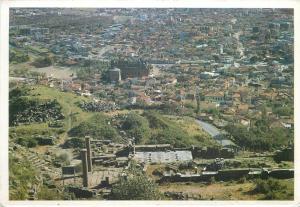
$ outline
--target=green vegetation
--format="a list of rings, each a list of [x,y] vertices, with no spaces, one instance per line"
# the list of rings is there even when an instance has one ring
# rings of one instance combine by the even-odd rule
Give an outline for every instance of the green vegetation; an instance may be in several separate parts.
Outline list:
[[[69,154],[65,153],[61,153],[61,154],[55,156],[55,159],[53,161],[54,166],[58,167],[70,165],[71,158]]]
[[[294,136],[292,131],[288,129],[282,128],[270,128],[271,122],[267,118],[263,118],[256,121],[253,127],[251,127],[249,131],[246,127],[239,125],[229,125],[225,128],[233,137],[236,143],[240,146],[250,150],[257,151],[262,151],[275,149],[284,146],[282,145],[287,145],[292,141]]]
[[[47,123],[32,123],[29,125],[22,125],[14,127],[10,127],[10,138],[15,139],[13,138],[22,137],[29,137],[35,135],[42,135],[49,136],[54,134],[58,134],[59,130],[57,129],[52,129],[48,128]]]
[[[269,100],[265,105],[265,107],[268,107],[272,109],[272,113],[279,116],[293,116],[294,114],[294,103],[293,99],[289,98],[283,98],[280,100]],[[293,95],[292,93],[291,95]]]
[[[140,115],[136,113],[129,113],[126,118],[122,126],[122,129],[126,131],[130,136],[135,138],[136,143],[143,143],[147,140],[149,140],[151,132],[149,127],[149,123],[147,119]]]
[[[49,122],[37,123],[33,123],[10,127],[9,131],[10,135],[10,140],[13,140],[22,145],[28,147],[34,147],[34,146],[45,143],[45,141],[50,141],[49,136],[61,137],[57,139],[66,138],[66,132],[74,126],[78,125],[82,121],[88,119],[93,113],[84,112],[77,106],[76,102],[86,100],[88,100],[88,98],[74,95],[76,94],[58,91],[57,89],[51,88],[44,86],[36,86],[33,88],[26,87],[26,85],[20,85],[10,91],[10,102],[14,102],[16,104],[10,106],[11,116],[26,106],[30,106],[30,103],[36,101],[37,103],[44,102],[44,100],[57,100],[57,104],[60,106],[62,114],[65,114],[65,118],[60,121],[64,126],[57,128],[49,127]],[[26,105],[18,101],[21,98],[25,100]],[[39,136],[42,136],[42,138],[47,138],[47,140],[35,139]]]
[[[39,57],[36,59],[35,60],[33,63],[34,66],[38,68],[51,66],[54,62],[54,60],[52,56],[48,55],[44,57]]]
[[[86,60],[82,62],[81,66],[77,69],[76,73],[78,78],[81,80],[86,80],[90,78],[95,76],[95,74],[101,74],[101,75],[110,68],[110,64],[111,63],[102,61],[96,60]]]
[[[204,146],[217,144],[212,141],[212,139],[205,134],[200,132],[191,130],[191,128],[182,123],[171,119],[156,112],[152,111],[147,111],[142,115],[148,119],[148,120],[151,131],[151,138],[145,143],[150,144],[162,144],[164,143],[171,144],[176,147],[188,147],[192,145],[203,147]],[[187,119],[187,123],[192,124]]]
[[[255,181],[255,187],[252,192],[255,193],[260,193],[264,194],[263,200],[289,200],[293,199],[294,195],[293,190],[290,188],[293,188],[293,182],[289,183],[284,183],[284,181],[283,181],[270,178],[266,180],[259,179]]]
[[[16,158],[13,154],[9,154],[9,176],[10,200],[23,200],[27,199],[28,193],[28,192],[34,184],[38,184],[37,173],[37,171],[31,166],[30,162],[27,161],[23,159]]]
[[[27,78],[38,79],[42,77],[45,77],[45,73],[38,72],[30,70],[34,68],[34,66],[32,66],[28,63],[20,63],[18,64],[10,64],[9,69],[9,75],[13,77],[23,77]],[[10,84],[15,83],[12,81],[10,81]]]
[[[294,112],[294,111],[293,107],[278,107],[280,108],[275,108],[273,111],[273,113],[278,115],[281,116],[292,116]]]
[[[19,139],[18,137],[16,141],[17,143],[18,144],[19,144],[23,146],[25,146],[29,148],[36,147],[38,145],[38,141],[35,138],[31,137],[19,137]]]
[[[111,126],[109,117],[103,114],[99,113],[94,115],[86,121],[82,122],[78,125],[74,127],[68,132],[69,136],[76,137],[80,137],[84,138],[84,137],[89,135],[96,139],[109,139],[115,141],[113,142],[118,142],[120,141],[120,137],[117,132],[116,129]]]
[[[13,89],[9,92],[9,99],[17,98],[18,97],[30,95],[29,94],[30,89],[27,87],[25,86],[21,88],[17,87]]]
[[[210,137],[200,130],[198,125],[196,125],[193,119],[181,118],[174,120],[177,117],[171,116],[164,116],[155,111],[146,111],[140,115],[135,112],[131,112],[123,116],[123,118],[118,118],[118,122],[120,122],[120,130],[124,130],[128,138],[134,137],[136,144],[171,144],[176,147],[188,147],[192,145],[199,146],[211,146],[217,144]],[[76,137],[69,140],[65,143],[66,148],[71,146],[78,147],[82,146],[82,138],[88,135],[98,139],[109,139],[115,142],[120,142],[120,137],[118,129],[113,122],[111,124],[111,118],[102,113],[96,113],[96,114],[72,128],[68,133],[69,136]]]
[[[64,143],[64,147],[67,148],[84,148],[85,146],[85,142],[83,138],[81,137],[82,138],[78,137],[73,137],[69,139]]]
[[[24,48],[26,48],[26,50],[31,52],[35,54],[44,54],[48,52],[49,52],[49,50],[41,45],[37,46],[38,45],[32,46],[33,45],[28,45]]]
[[[89,118],[92,114],[93,113],[83,112],[82,109],[78,106],[77,102],[89,101],[88,100],[90,99],[83,96],[78,96],[73,93],[67,92],[62,92],[57,89],[51,88],[44,86],[39,86],[34,88],[34,89],[31,93],[32,96],[37,96],[41,99],[56,99],[61,106],[62,108],[62,113],[66,115],[65,124],[67,128],[70,124],[73,126]],[[67,123],[70,121],[71,118],[71,123]]]
[[[30,60],[28,53],[25,52],[19,49],[16,49],[10,48],[9,55],[9,62],[13,64],[18,63],[26,62]]]
[[[217,117],[218,116],[220,115],[220,111],[217,109],[205,109],[207,110],[203,110],[203,112],[210,114]]]
[[[142,170],[134,166],[131,166],[127,173],[127,177],[125,178],[121,178],[119,182],[112,186],[112,190],[111,199],[114,200],[159,200],[163,198],[158,189],[158,188],[157,184],[150,179],[145,175],[143,174]]]
[[[40,200],[61,200],[59,199],[63,200],[64,198],[64,197],[61,192],[60,192],[56,189],[49,189],[48,187],[44,186],[42,186],[37,195],[37,198]]]
[[[136,144],[170,144],[176,147],[189,147],[192,145],[199,146],[199,147],[216,145],[213,139],[206,134],[195,122],[193,118],[173,116],[167,115],[163,115],[158,112],[154,110],[147,110],[140,114],[133,112],[124,115],[124,118],[119,118],[121,129],[125,131],[129,138],[134,137]]]

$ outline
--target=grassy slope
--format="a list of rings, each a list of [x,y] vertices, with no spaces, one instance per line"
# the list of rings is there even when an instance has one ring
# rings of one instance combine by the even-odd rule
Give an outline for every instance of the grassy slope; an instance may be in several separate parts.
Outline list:
[[[194,118],[188,117],[179,117],[175,116],[165,115],[164,118],[166,118],[171,121],[174,122],[179,125],[184,132],[190,137],[191,137],[190,143],[195,145],[202,146],[210,146],[215,145],[217,144],[214,139],[213,139],[196,123]]]
[[[61,104],[63,113],[65,116],[64,123],[64,127],[65,133],[61,134],[61,138],[66,138],[66,132],[72,127],[89,118],[93,114],[86,112],[82,111],[76,104],[77,101],[88,100],[88,98],[83,97],[75,95],[76,94],[70,93],[62,92],[56,89],[43,86],[34,86],[34,90],[30,91],[31,95],[35,95],[41,99],[56,99]],[[39,134],[43,135],[44,134],[49,134],[56,133],[57,129],[53,128],[49,128],[47,123],[33,123],[29,125],[24,125],[16,127],[11,127],[10,131],[14,131],[18,135],[22,135],[22,136],[26,135]]]
[[[62,107],[63,114],[65,115],[64,124],[64,128],[65,132],[60,135],[61,143],[67,136],[67,131],[73,127],[77,125],[83,121],[87,120],[95,113],[91,112],[84,112],[81,108],[77,106],[76,102],[81,101],[88,101],[89,98],[78,96],[72,93],[66,92],[62,92],[57,89],[39,85],[40,86],[33,86],[34,90],[29,93],[41,99],[55,99],[59,102]],[[158,119],[160,119],[169,126],[175,126],[180,128],[184,133],[188,135],[189,140],[185,140],[186,143],[203,146],[207,146],[215,144],[213,139],[212,139],[195,123],[193,118],[186,117],[166,116],[159,115]],[[41,134],[39,135],[57,134],[57,129],[53,128],[49,128],[47,123],[34,123],[29,125],[24,125],[16,127],[12,127],[10,130],[15,132],[18,135],[23,135]],[[127,113],[130,111],[118,111],[118,113]]]

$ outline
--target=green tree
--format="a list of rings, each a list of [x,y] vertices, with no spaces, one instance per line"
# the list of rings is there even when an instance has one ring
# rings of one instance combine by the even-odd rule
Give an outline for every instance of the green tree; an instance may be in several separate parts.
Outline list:
[[[122,126],[122,128],[128,132],[130,136],[135,137],[136,144],[137,143],[143,143],[143,141],[148,140],[150,136],[151,131],[150,130],[148,120],[145,118],[136,113],[129,113],[126,118]]]
[[[120,137],[118,133],[115,128],[110,125],[110,120],[106,115],[102,114],[96,114],[86,121],[82,122],[78,125],[74,127],[68,132],[69,136],[75,137],[79,137],[90,136],[96,139],[110,139],[116,142],[120,141]]]
[[[29,57],[27,53],[23,51],[14,49],[10,49],[9,54],[9,59],[10,63],[20,63],[29,61],[30,58]]]
[[[47,67],[53,64],[54,62],[54,58],[52,56],[48,55],[44,57],[40,57],[36,59],[35,60],[33,64],[34,66],[39,68],[42,67]]]
[[[111,197],[112,200],[159,200],[163,198],[163,197],[159,191],[156,183],[143,174],[142,170],[136,164],[132,162],[130,165],[129,169],[127,171],[128,176],[125,178],[126,177],[121,178],[119,182],[112,186],[112,190]]]

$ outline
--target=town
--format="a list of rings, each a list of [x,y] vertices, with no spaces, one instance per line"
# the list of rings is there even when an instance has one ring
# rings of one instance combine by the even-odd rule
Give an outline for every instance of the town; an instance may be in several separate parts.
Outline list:
[[[293,200],[294,194],[294,29],[292,9],[194,9],[187,8],[169,9],[128,9],[14,8],[10,10],[9,57],[10,62],[9,75],[9,126],[10,200],[74,200],[78,199],[107,200]]]

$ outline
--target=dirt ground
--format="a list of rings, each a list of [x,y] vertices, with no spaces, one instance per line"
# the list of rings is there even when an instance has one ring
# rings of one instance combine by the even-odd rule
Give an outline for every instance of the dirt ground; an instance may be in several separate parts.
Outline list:
[[[54,78],[67,80],[71,80],[72,79],[71,75],[74,74],[75,76],[75,71],[74,71],[69,68],[65,67],[49,66],[50,67],[38,68],[33,68],[29,70],[43,73],[46,73],[47,76],[52,76]]]
[[[50,77],[51,76],[54,78],[67,80],[71,80],[72,79],[71,75],[73,74],[75,77],[76,73],[74,69],[73,71],[72,69],[67,67],[51,66],[47,67],[39,68],[34,67],[30,62],[26,62],[26,63],[15,64],[11,64],[9,67],[9,70],[12,71],[18,71],[26,69],[26,70],[43,73]]]
[[[104,181],[106,177],[109,177],[109,181],[110,183],[114,183],[118,180],[119,176],[121,173],[122,169],[120,168],[108,168],[100,170],[98,169],[94,169],[92,173],[89,173],[89,186],[92,188],[97,188],[101,182],[102,181]],[[82,185],[82,178],[78,173],[75,178],[75,181],[73,176],[70,176],[64,180],[64,185],[73,184],[75,183],[77,185]],[[57,183],[58,185],[62,185],[63,183],[63,181],[62,180],[58,180]]]

